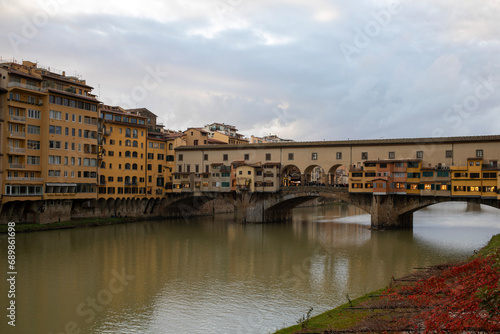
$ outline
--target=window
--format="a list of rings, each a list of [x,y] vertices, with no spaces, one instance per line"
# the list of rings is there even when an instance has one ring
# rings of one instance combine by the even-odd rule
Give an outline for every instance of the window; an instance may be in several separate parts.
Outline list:
[[[125,137],[131,137],[131,130],[130,128],[126,128],[125,133]]]
[[[125,165],[125,169],[127,170],[131,169],[131,167],[130,163],[126,163]]]
[[[147,154],[148,158],[149,159],[151,160],[154,159],[154,153],[149,153]]]
[[[50,110],[49,114],[49,118],[52,119],[61,120],[62,118],[62,113],[59,111]]]
[[[271,153],[266,153],[265,157],[266,159],[266,161],[270,161],[271,159]]]
[[[49,125],[49,133],[54,134],[59,134],[60,136],[61,132],[61,128],[62,127],[58,126]]]
[[[51,177],[60,177],[60,170],[49,170],[48,172],[48,176]]]
[[[194,140],[194,141],[193,145],[197,146],[199,143],[199,141],[198,140]]]
[[[76,132],[75,128],[72,128],[72,136],[75,137],[76,136]]]
[[[41,112],[37,110],[28,109],[28,118],[35,119],[40,119],[41,117]]]
[[[27,149],[40,150],[40,141],[30,140],[28,140],[27,143]]]
[[[208,154],[204,154],[204,161],[208,161]],[[173,144],[168,144],[171,145]],[[168,159],[167,160],[168,162]]]
[[[294,153],[288,153],[288,160],[294,160]]]
[[[135,139],[132,143],[132,147],[138,147],[138,143]]]
[[[395,152],[389,152],[389,159],[395,159]]]
[[[29,134],[40,135],[40,126],[30,125],[28,125],[27,132]]]
[[[183,154],[179,154],[178,157],[178,161],[183,161]]]
[[[362,152],[361,155],[361,159],[363,160],[367,160],[368,158],[368,152]]]
[[[53,164],[60,165],[61,163],[61,156],[57,156],[49,155],[49,164]]]
[[[313,160],[317,160],[318,158],[318,154],[316,153],[312,153],[311,159]]]
[[[338,160],[342,159],[342,152],[337,152],[336,155],[336,159]]]
[[[131,157],[131,152],[130,151],[126,151],[125,153],[125,157]]]
[[[40,157],[38,156],[27,156],[27,164],[30,165],[40,165]]]
[[[423,155],[423,151],[417,151],[416,154],[416,158],[419,159],[423,159],[424,153]]]
[[[49,149],[61,149],[61,142],[59,141],[49,141]]]
[[[162,165],[158,165],[158,173],[162,173]]]
[[[431,171],[424,171],[423,173],[422,171],[422,176],[425,177],[433,177],[434,173]]]
[[[147,166],[147,170],[152,170],[152,164],[148,164]],[[181,167],[180,165],[179,167]]]
[[[447,150],[445,155],[447,159],[448,158],[453,158],[453,151],[451,150]]]
[[[244,154],[244,160],[247,161],[249,160],[249,156],[251,155],[248,154]]]
[[[481,148],[480,150],[476,150],[476,157],[483,157],[483,151]]]
[[[164,159],[164,155],[162,154],[157,154],[157,159],[159,160],[163,160]]]
[[[137,170],[138,167],[137,164],[133,163],[135,164],[132,164],[132,170]]]
[[[223,161],[228,161],[228,154],[223,154]]]

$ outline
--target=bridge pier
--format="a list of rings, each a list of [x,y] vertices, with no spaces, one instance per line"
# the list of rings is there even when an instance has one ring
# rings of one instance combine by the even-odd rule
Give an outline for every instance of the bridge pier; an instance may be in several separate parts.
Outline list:
[[[400,214],[399,210],[401,203],[398,203],[398,199],[397,195],[373,195],[371,210],[370,212],[371,216],[371,227],[376,230],[391,229],[398,229],[413,228],[413,211],[408,211]]]

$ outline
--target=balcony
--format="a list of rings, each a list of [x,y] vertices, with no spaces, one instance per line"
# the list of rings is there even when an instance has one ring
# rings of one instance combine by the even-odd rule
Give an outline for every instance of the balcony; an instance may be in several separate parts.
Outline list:
[[[10,181],[30,181],[43,182],[43,178],[29,177],[7,177],[7,180]]]
[[[14,132],[16,131],[12,132],[11,130],[10,135],[10,137],[24,138],[26,137],[26,133],[24,132]]]
[[[25,116],[11,115],[10,116],[10,120],[13,121],[22,122],[26,122],[26,118]]]
[[[25,168],[25,164],[19,163],[9,163],[9,168],[12,169],[23,169]]]
[[[45,92],[48,90],[45,88],[43,88],[31,85],[19,83],[17,82],[9,82],[8,85],[9,88],[15,87],[17,88],[21,88],[34,91],[41,92]]]
[[[15,147],[9,146],[10,153],[12,153],[25,154],[26,150],[25,148],[19,147]]]

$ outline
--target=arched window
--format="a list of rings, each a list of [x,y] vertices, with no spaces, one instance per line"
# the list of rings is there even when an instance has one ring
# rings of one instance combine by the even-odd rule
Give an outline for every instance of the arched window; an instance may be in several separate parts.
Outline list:
[[[173,145],[171,142],[168,147],[169,147],[169,150],[172,150],[173,149]]]
[[[106,166],[106,162],[105,164],[104,160],[101,164],[100,168],[104,168],[105,170]]]
[[[125,165],[125,169],[128,170],[130,170],[131,167],[130,163],[126,163]]]
[[[130,140],[126,140],[125,142],[125,146],[131,146],[131,141]]]
[[[134,147],[138,147],[138,143],[135,139],[132,143],[133,148]]]
[[[130,185],[130,176],[126,176],[125,179],[125,185]]]
[[[134,163],[132,166],[133,171],[134,170],[137,170],[137,164]]]
[[[135,175],[132,179],[132,185],[138,185],[137,178]]]
[[[125,132],[125,136],[127,137],[131,137],[131,129],[130,128],[126,128]]]
[[[138,153],[136,152],[132,152],[132,156],[133,158],[137,158],[138,157]]]
[[[125,153],[125,157],[131,157],[131,152],[130,151],[126,151]]]
[[[133,138],[138,138],[138,131],[135,129],[133,129]]]

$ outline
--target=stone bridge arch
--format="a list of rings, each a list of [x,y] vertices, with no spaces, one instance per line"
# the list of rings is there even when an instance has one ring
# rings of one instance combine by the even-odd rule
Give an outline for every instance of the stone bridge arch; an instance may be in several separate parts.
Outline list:
[[[299,186],[303,184],[302,175],[301,171],[299,167],[293,164],[291,164],[284,166],[281,170],[281,186],[285,187],[292,186]]]

